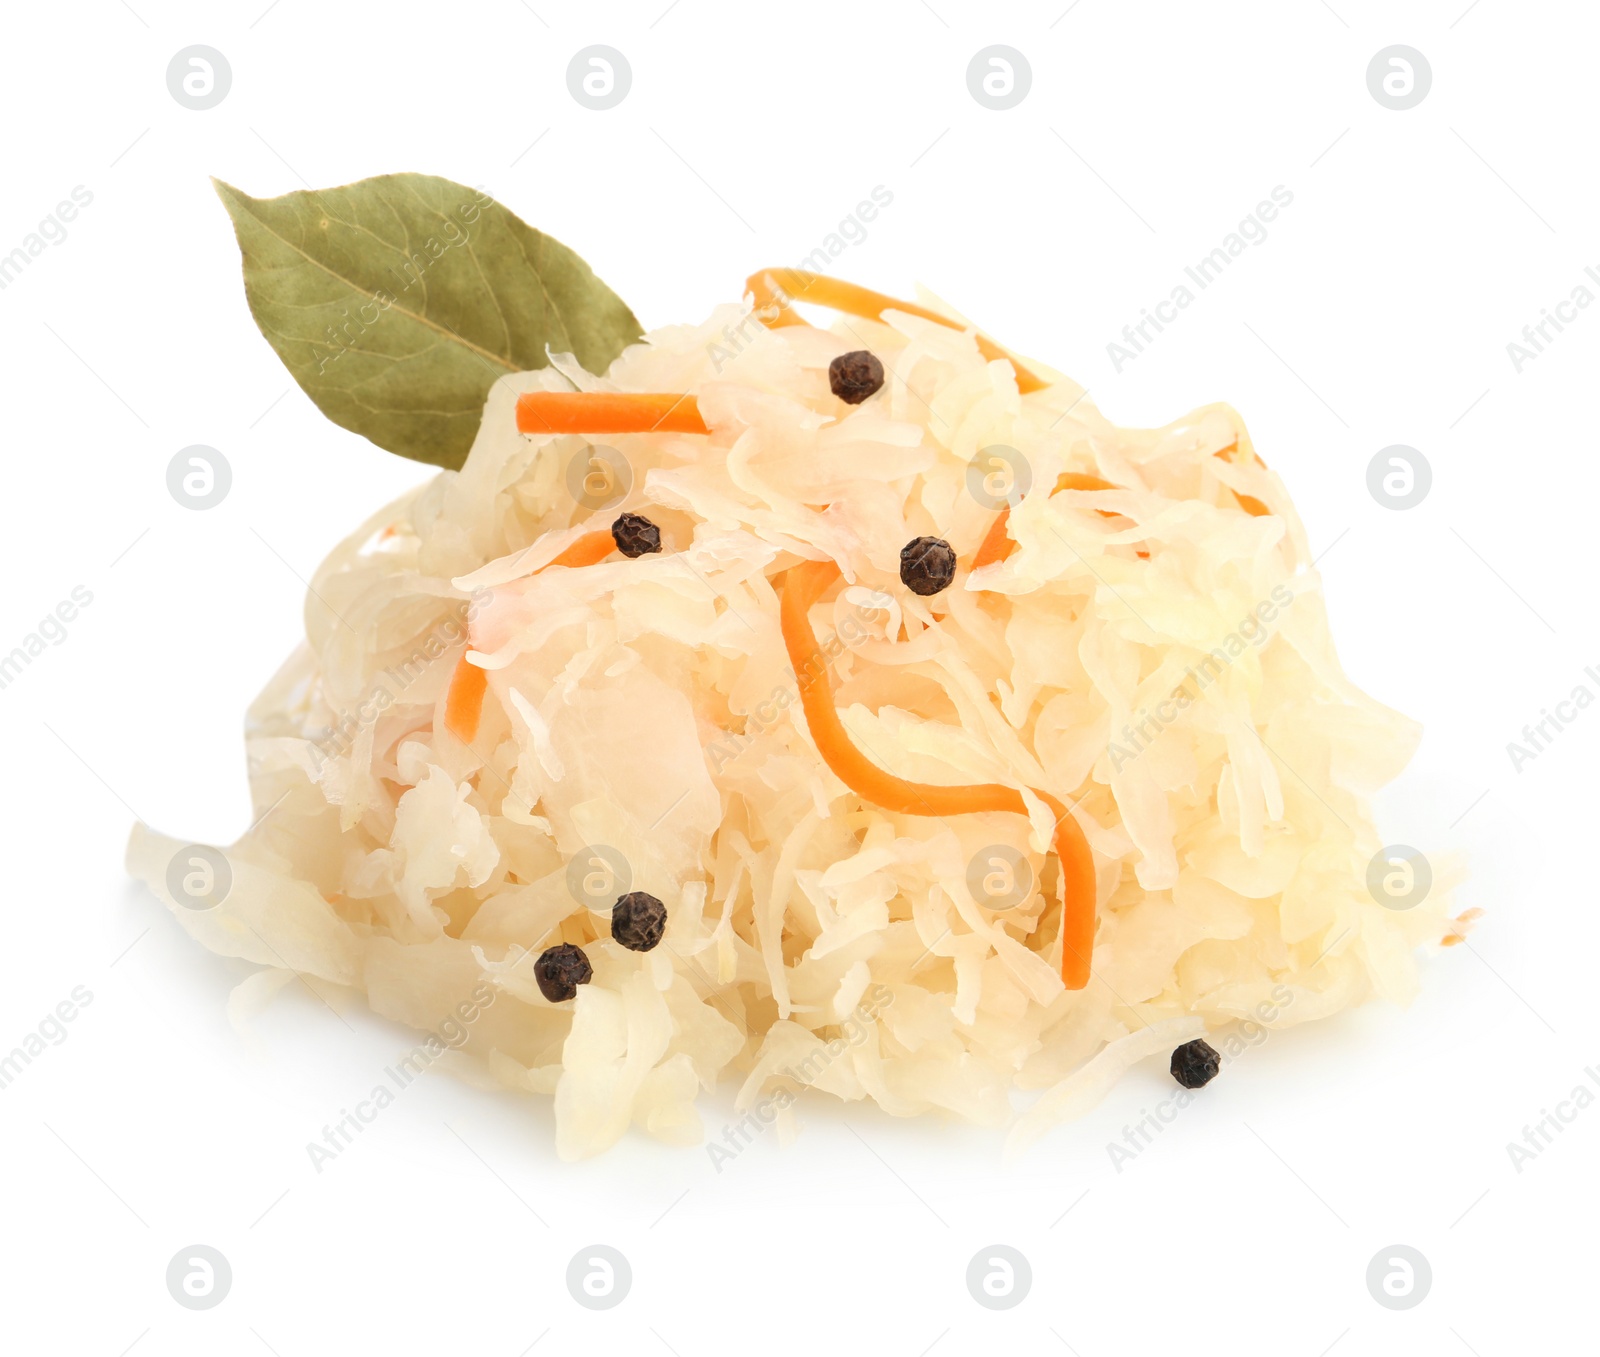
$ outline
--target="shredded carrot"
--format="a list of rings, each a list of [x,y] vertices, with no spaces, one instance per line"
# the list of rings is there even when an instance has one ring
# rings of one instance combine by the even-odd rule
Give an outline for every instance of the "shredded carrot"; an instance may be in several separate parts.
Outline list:
[[[1007,534],[1009,507],[1000,511],[974,556],[970,568],[975,570],[992,563],[1006,559],[1016,550],[1016,544]],[[1096,477],[1065,472],[1058,480],[1053,494],[1066,489],[1089,490],[1111,489],[1116,487]],[[1235,493],[1241,508],[1252,516],[1270,516],[1271,510],[1261,501],[1251,496]],[[1233,460],[1228,454],[1238,454],[1237,441],[1219,450],[1215,455]],[[1103,517],[1116,517],[1111,511],[1099,510]],[[1148,551],[1140,550],[1137,554],[1143,559],[1148,559]],[[1256,461],[1265,466],[1257,456]]]
[[[973,571],[1006,558],[1015,550],[1016,544],[1008,535],[1009,507],[999,512],[971,561],[970,567]]]
[[[612,531],[608,528],[587,533],[580,537],[544,566],[532,573],[537,573],[553,566],[580,567],[599,563],[615,549],[615,540]]]
[[[1008,536],[1007,529],[1010,509],[1006,508],[1001,510],[972,560],[970,568],[975,570],[991,563],[1007,559],[1016,549],[1016,542]],[[1067,490],[1105,490],[1117,488],[1113,484],[1093,476],[1076,473],[1064,473],[1058,478],[1052,494]],[[1099,510],[1101,516],[1110,518],[1118,516],[1111,511]],[[1142,557],[1148,554],[1140,551]]]
[[[469,744],[476,738],[487,684],[487,671],[469,661],[467,653],[463,653],[454,670],[447,696],[444,722],[446,729],[465,744]]]
[[[1113,484],[1095,476],[1069,472],[1059,475],[1052,493],[1060,493],[1067,490],[1082,491],[1101,491],[1119,488]],[[1117,516],[1110,511],[1101,510],[1102,515],[1108,517]]]
[[[785,576],[781,606],[781,628],[788,654],[798,679],[801,702],[809,730],[823,760],[853,792],[886,809],[912,815],[941,816],[988,811],[1008,811],[1027,815],[1022,793],[1005,785],[942,786],[909,782],[879,769],[851,742],[834,704],[827,666],[808,618],[809,610],[841,573],[832,561],[807,563],[791,568]],[[1063,899],[1061,979],[1068,990],[1087,986],[1095,929],[1096,884],[1092,853],[1075,818],[1057,798],[1037,792],[1058,818],[1053,842],[1061,864]]]
[[[708,432],[693,395],[674,393],[596,392],[535,392],[522,393],[517,402],[517,427],[522,434],[537,434],[671,432],[704,434]]]
[[[1450,932],[1442,936],[1440,945],[1448,947],[1463,943],[1474,920],[1483,916],[1484,912],[1481,908],[1473,907],[1456,916],[1451,922],[1453,926]]]
[[[463,653],[454,671],[446,699],[445,728],[466,744],[471,744],[477,735],[487,684],[487,672],[470,662],[467,653]],[[533,573],[555,566],[574,568],[597,564],[615,549],[615,540],[610,528],[587,533],[577,539],[558,555]]]
[[[757,316],[770,328],[807,324],[791,308],[790,301],[821,305],[870,320],[880,320],[885,311],[899,311],[955,329],[965,329],[959,322],[919,304],[903,301],[851,283],[799,269],[772,268],[760,270],[747,279],[746,289],[753,294]],[[1048,384],[1017,358],[982,334],[975,334],[976,344],[986,360],[1006,359],[1016,372],[1018,391],[1025,393],[1044,389]]]
[[[1272,511],[1261,500],[1234,491],[1241,507],[1249,514],[1256,517],[1269,516]],[[1236,460],[1239,453],[1237,439],[1219,450],[1213,455],[1226,460]],[[1259,455],[1252,453],[1253,460],[1265,470],[1266,465]]]
[[[886,310],[900,311],[956,329],[964,328],[959,322],[919,304],[898,300],[864,287],[800,269],[770,268],[751,274],[745,285],[753,297],[756,314],[769,329],[808,324],[794,311],[791,302],[813,303],[872,320],[880,320]],[[975,334],[976,345],[987,360],[1006,359],[1015,370],[1019,392],[1027,393],[1044,389],[1048,384],[1011,353],[981,334]],[[1240,506],[1252,516],[1268,516],[1271,511],[1261,500],[1239,493]],[[1217,457],[1237,452],[1237,441],[1218,451]],[[1004,558],[991,555],[982,563]],[[1004,528],[997,524],[989,536]],[[1264,467],[1265,463],[1258,456],[1254,459]]]

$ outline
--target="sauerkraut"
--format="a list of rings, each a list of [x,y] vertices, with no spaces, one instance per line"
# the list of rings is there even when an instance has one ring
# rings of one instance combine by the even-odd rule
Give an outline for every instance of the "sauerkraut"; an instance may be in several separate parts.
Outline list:
[[[741,1109],[867,1098],[897,1117],[937,1112],[1012,1131],[1016,1149],[1090,1104],[1135,1060],[1246,1018],[1293,1026],[1378,997],[1404,1002],[1418,987],[1417,948],[1447,936],[1453,870],[1436,862],[1431,890],[1411,909],[1384,908],[1367,884],[1380,839],[1366,797],[1404,768],[1420,729],[1356,688],[1337,661],[1307,536],[1280,479],[1258,462],[1240,417],[1217,404],[1159,430],[1116,428],[1064,377],[1022,394],[1012,362],[985,356],[972,332],[899,311],[826,329],[752,325],[748,303],[650,333],[597,375],[565,356],[494,384],[470,458],[374,516],[331,553],[310,584],[305,639],[249,711],[248,748],[257,824],[227,851],[223,899],[200,909],[172,885],[188,844],[136,826],[129,863],[199,942],[219,953],[363,993],[374,1012],[433,1033],[448,1021],[461,1049],[500,1085],[554,1098],[557,1148],[566,1159],[599,1153],[634,1126],[674,1144],[700,1141],[699,1091],[736,1077]],[[843,581],[814,609],[848,736],[881,769],[928,784],[998,783],[1025,792],[1029,814],[903,815],[857,795],[828,768],[808,731],[779,620],[783,572],[817,559],[837,564]],[[690,392],[711,432],[543,436],[517,432],[521,393]],[[1068,990],[1060,977],[1063,908],[1048,809],[1035,790],[1065,803],[1093,852],[1097,923],[1088,985]],[[626,511],[660,527],[662,551],[568,568],[555,557]],[[668,907],[662,945],[641,954],[611,940],[608,908],[626,890],[648,891]],[[919,535],[948,541],[959,558],[954,585],[926,598],[901,583],[900,551]],[[570,1001],[550,1002],[534,982],[534,958],[559,942],[583,948],[594,973]],[[478,729],[465,741],[444,720],[453,676],[468,649],[486,680]],[[882,361],[883,389],[853,406],[829,390],[829,361],[863,348]],[[1003,508],[1010,555],[970,568]],[[1068,472],[1111,488],[1056,490]]]

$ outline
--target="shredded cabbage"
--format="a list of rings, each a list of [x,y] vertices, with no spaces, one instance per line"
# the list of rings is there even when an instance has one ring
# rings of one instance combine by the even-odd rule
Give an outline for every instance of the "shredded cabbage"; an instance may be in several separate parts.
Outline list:
[[[1306,535],[1281,481],[1256,460],[1238,415],[1213,405],[1159,431],[1114,428],[1068,379],[1021,397],[1009,363],[983,360],[970,334],[899,313],[846,327],[763,330],[726,305],[701,324],[655,330],[597,377],[568,357],[495,383],[469,460],[378,514],[332,552],[311,583],[305,641],[250,709],[248,739],[257,825],[227,852],[232,887],[211,910],[173,899],[167,869],[183,843],[136,826],[129,863],[205,947],[271,968],[267,991],[290,971],[365,993],[373,1010],[429,1032],[455,1020],[464,1051],[503,1086],[554,1096],[558,1152],[571,1159],[602,1151],[634,1126],[674,1144],[701,1138],[697,1091],[737,1073],[741,1108],[778,1089],[871,1100],[895,1116],[939,1111],[993,1126],[1012,1124],[1015,1089],[1048,1089],[1011,1132],[1015,1150],[1094,1102],[1132,1061],[1246,1017],[1286,1026],[1417,989],[1415,948],[1444,934],[1454,869],[1436,864],[1432,892],[1412,910],[1383,909],[1368,892],[1366,867],[1381,845],[1364,798],[1402,770],[1419,727],[1360,692],[1339,668]],[[779,629],[777,575],[803,558],[837,561],[847,586],[813,620],[838,642],[837,701],[849,735],[877,764],[907,779],[1042,788],[1074,807],[1097,859],[1099,923],[1089,987],[1065,991],[1050,952],[1062,919],[1048,847],[1051,812],[916,818],[865,804],[827,769],[807,735]],[[693,392],[712,433],[535,437],[516,432],[519,393],[568,389]],[[536,573],[568,544],[630,509],[661,526],[663,553]],[[468,636],[489,677],[481,727],[470,748],[443,728],[445,693]],[[1013,554],[974,572],[966,566],[996,515],[983,475],[997,446],[1014,452]],[[624,889],[651,891],[669,908],[663,945],[640,955],[610,941],[608,906]],[[949,540],[962,562],[954,587],[925,599],[899,583],[900,548],[924,533]],[[550,1003],[534,984],[532,958],[560,941],[584,948],[594,975],[571,1002]],[[828,361],[866,346],[890,373],[880,395],[848,408],[828,391]],[[1006,909],[973,895],[968,867],[998,846],[1027,865],[1023,898]],[[600,442],[627,464],[620,496],[585,480]],[[1050,493],[1066,471],[1095,474],[1118,489]]]

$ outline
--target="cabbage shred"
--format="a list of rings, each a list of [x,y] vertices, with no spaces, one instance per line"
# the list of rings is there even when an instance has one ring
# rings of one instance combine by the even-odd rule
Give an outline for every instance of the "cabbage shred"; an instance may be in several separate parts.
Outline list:
[[[1237,414],[1211,405],[1161,430],[1117,429],[1065,378],[1022,396],[1009,362],[985,360],[969,334],[900,312],[838,328],[759,330],[730,362],[718,345],[745,310],[725,305],[701,324],[656,330],[595,376],[568,357],[495,383],[469,460],[380,512],[332,552],[311,583],[304,642],[251,708],[247,735],[258,824],[226,852],[233,883],[220,905],[197,911],[171,899],[167,866],[184,844],[136,826],[129,864],[209,949],[362,993],[375,1012],[430,1032],[483,984],[496,995],[466,1026],[462,1049],[502,1085],[555,1097],[557,1150],[569,1159],[601,1152],[633,1126],[674,1144],[702,1139],[697,1093],[735,1075],[742,1109],[783,1091],[874,1102],[896,1116],[937,1112],[1011,1130],[1014,1150],[1093,1103],[1131,1063],[1229,1025],[1273,998],[1274,1026],[1299,1025],[1376,997],[1404,1002],[1417,988],[1416,948],[1444,934],[1455,869],[1435,863],[1433,889],[1414,909],[1384,909],[1367,889],[1367,867],[1381,846],[1366,799],[1408,762],[1419,727],[1356,689],[1338,664],[1307,537],[1279,478],[1258,464]],[[808,737],[778,626],[779,576],[804,558],[836,561],[846,586],[813,614],[849,736],[879,766],[914,781],[1042,788],[1073,807],[1097,857],[1099,925],[1088,989],[1063,990],[1048,808],[1029,792],[1031,813],[912,818],[865,803],[831,775]],[[711,435],[524,436],[515,430],[519,393],[572,390],[693,392]],[[576,569],[540,570],[576,539],[622,514],[646,515],[663,548]],[[470,746],[444,728],[448,681],[468,643],[488,675],[481,721]],[[900,582],[901,549],[918,537],[950,543],[959,562],[952,585],[927,598]],[[610,910],[629,891],[665,904],[662,944],[642,953],[613,940]],[[563,1003],[541,993],[534,962],[562,944],[583,950],[593,976]],[[865,348],[885,369],[881,391],[848,405],[830,387],[839,357]],[[1005,501],[1015,552],[974,572],[967,564]],[[1114,488],[1050,493],[1064,472],[1097,476]],[[997,860],[1014,873],[997,896],[988,867]],[[1046,1093],[1018,1120],[1018,1090]]]

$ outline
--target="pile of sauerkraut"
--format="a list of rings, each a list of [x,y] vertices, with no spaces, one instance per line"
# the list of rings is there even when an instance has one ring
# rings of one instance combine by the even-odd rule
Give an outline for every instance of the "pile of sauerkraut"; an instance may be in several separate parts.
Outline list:
[[[226,852],[229,886],[209,909],[173,897],[168,868],[186,845],[137,826],[129,863],[204,946],[314,984],[363,992],[373,1010],[454,1044],[503,1086],[554,1096],[558,1151],[568,1159],[601,1152],[634,1125],[675,1144],[703,1138],[696,1094],[725,1077],[791,1131],[803,1089],[908,1115],[936,1111],[1011,1130],[1015,1148],[1089,1104],[1128,1063],[1244,1019],[1291,1025],[1416,989],[1415,948],[1448,932],[1446,871],[1413,909],[1384,908],[1367,886],[1381,844],[1364,798],[1402,769],[1419,728],[1356,689],[1339,667],[1305,533],[1280,480],[1257,462],[1237,414],[1214,405],[1160,431],[1117,429],[1066,379],[1022,397],[1011,364],[983,359],[971,334],[900,313],[825,329],[764,329],[728,305],[700,325],[658,329],[596,376],[566,357],[495,383],[469,459],[368,520],[318,570],[307,601],[307,638],[250,710],[248,751],[258,824]],[[907,779],[1045,789],[1072,807],[1097,859],[1099,924],[1087,989],[1063,989],[1049,818],[997,813],[919,819],[866,804],[827,769],[808,736],[779,627],[778,576],[804,558],[837,561],[846,584],[813,615],[835,661],[836,700],[853,741],[879,765]],[[712,433],[537,437],[516,432],[515,397],[532,389],[692,392]],[[662,530],[661,553],[533,573],[625,509],[648,515]],[[664,943],[643,955],[610,940],[609,899],[627,888],[653,892],[669,909]],[[468,643],[490,675],[480,732],[470,747],[443,728],[445,690]],[[953,588],[924,599],[901,584],[900,549],[920,534],[947,539],[961,560]],[[570,1002],[550,1003],[533,981],[533,958],[561,941],[583,948],[594,974]],[[830,393],[829,360],[864,347],[889,371],[882,391],[855,407]],[[967,564],[995,518],[997,497],[1012,499],[1010,558],[974,571]],[[970,864],[1004,860],[1011,850],[1025,898],[974,895]],[[1126,488],[1050,493],[1069,470]]]

